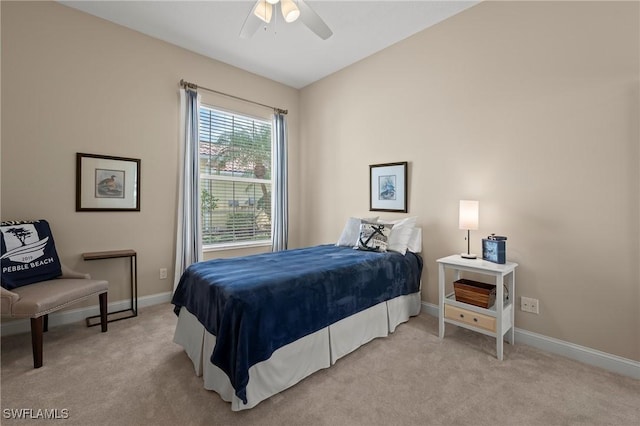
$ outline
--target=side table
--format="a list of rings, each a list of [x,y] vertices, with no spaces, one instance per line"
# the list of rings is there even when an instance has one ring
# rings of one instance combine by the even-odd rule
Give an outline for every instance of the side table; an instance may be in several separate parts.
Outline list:
[[[91,252],[83,253],[82,256],[85,261],[118,258],[130,258],[130,287],[131,293],[130,308],[107,313],[107,322],[112,322],[137,316],[138,303],[137,290],[137,255],[136,251],[129,249],[119,250],[96,252]],[[100,324],[100,315],[92,316],[86,318],[87,327],[95,326]],[[129,315],[121,316],[120,313],[129,313]],[[118,316],[114,318],[110,318],[110,316]],[[98,321],[92,321],[96,319]]]
[[[515,270],[518,264],[509,261],[504,264],[498,264],[480,259],[466,259],[458,255],[452,255],[437,260],[439,268],[439,338],[443,339],[445,330],[445,323],[449,323],[491,336],[496,339],[496,351],[498,360],[503,360],[503,337],[509,332],[509,342],[514,345],[515,333],[514,328],[515,306]],[[445,294],[445,275],[446,269],[452,269],[455,273],[455,280],[460,279],[461,270],[495,277],[496,293],[495,304],[487,309],[457,301],[454,292]],[[504,299],[504,289],[506,285],[508,300]]]

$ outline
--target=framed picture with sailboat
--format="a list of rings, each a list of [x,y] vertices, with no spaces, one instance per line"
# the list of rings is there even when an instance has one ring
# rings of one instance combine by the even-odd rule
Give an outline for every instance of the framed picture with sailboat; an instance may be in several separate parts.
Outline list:
[[[398,162],[396,163],[390,163],[370,165],[370,211],[407,212],[407,174],[408,162]]]

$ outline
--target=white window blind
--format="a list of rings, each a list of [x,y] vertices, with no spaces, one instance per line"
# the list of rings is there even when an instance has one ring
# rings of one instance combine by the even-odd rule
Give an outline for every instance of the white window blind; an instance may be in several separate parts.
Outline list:
[[[209,246],[242,242],[271,241],[271,158],[272,150],[271,123],[265,120],[219,110],[206,106],[201,106],[200,111],[199,143],[202,225],[202,245]]]

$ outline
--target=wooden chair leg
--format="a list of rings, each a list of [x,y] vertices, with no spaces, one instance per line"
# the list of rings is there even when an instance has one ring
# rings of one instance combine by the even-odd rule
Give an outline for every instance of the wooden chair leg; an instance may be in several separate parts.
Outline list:
[[[107,316],[107,292],[106,292],[99,295],[100,312],[101,322],[101,332],[107,332],[107,327],[108,323]]]
[[[32,346],[33,354],[34,368],[40,368],[43,364],[43,332],[44,320],[43,316],[35,318],[31,318],[31,324]]]
[[[49,319],[48,314],[47,314],[43,316],[44,320],[43,325],[43,332],[48,332],[48,325]]]

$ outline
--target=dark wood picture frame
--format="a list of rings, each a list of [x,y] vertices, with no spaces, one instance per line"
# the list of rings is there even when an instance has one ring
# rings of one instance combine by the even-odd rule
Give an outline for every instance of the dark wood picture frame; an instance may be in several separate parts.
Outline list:
[[[83,153],[76,153],[76,211],[140,211],[140,173],[141,159]]]
[[[408,162],[396,162],[394,163],[387,163],[370,165],[370,189],[369,193],[370,197],[370,211],[402,212],[408,213]]]

